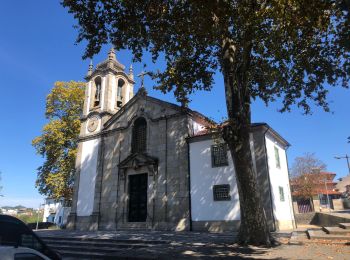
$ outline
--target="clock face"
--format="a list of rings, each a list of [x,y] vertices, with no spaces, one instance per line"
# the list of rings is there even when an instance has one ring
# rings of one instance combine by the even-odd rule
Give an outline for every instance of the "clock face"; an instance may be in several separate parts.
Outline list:
[[[99,122],[99,118],[97,117],[93,117],[89,119],[87,127],[89,132],[94,132],[97,128]]]

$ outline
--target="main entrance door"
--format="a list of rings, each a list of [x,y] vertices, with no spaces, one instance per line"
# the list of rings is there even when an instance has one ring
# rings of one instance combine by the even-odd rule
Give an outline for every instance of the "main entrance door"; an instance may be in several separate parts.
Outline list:
[[[147,173],[143,174],[131,175],[129,175],[129,210],[128,221],[131,222],[145,222],[147,217]]]

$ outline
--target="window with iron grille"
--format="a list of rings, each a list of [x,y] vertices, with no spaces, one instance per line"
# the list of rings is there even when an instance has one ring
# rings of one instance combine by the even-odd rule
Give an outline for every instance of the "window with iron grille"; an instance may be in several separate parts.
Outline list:
[[[212,166],[213,167],[227,166],[228,165],[227,150],[227,145],[225,144],[219,144],[215,145],[212,145],[211,148]]]
[[[224,184],[220,185],[214,185],[213,188],[213,195],[214,201],[224,201],[231,200],[230,191],[230,185],[228,184]]]
[[[132,152],[135,153],[142,153],[146,152],[147,132],[147,123],[145,119],[143,118],[139,118],[135,121],[133,129],[132,150]]]

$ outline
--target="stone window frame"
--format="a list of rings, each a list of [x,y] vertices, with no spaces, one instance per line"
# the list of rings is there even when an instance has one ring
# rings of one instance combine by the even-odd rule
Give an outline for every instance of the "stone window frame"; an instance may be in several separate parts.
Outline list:
[[[138,117],[134,122],[133,128],[132,131],[131,150],[132,153],[146,153],[147,149],[147,129],[147,120],[143,117]],[[137,131],[136,127],[140,127],[137,125],[139,120],[140,121],[142,120],[144,123],[144,132],[142,133],[141,134],[139,130],[137,134],[136,131]],[[141,142],[144,144],[140,145],[139,143],[136,143],[140,141],[139,139],[141,137]],[[142,138],[143,139],[145,140],[142,141]],[[142,136],[139,135],[142,134]],[[139,147],[142,146],[144,147]]]
[[[120,78],[117,79],[117,83],[116,98],[116,105],[118,108],[122,107],[123,93],[123,87],[124,89],[126,85],[126,81],[125,79],[120,77]],[[120,83],[120,82],[122,82],[121,86]]]
[[[221,143],[219,144],[211,145],[211,156],[212,168],[225,166],[229,166],[228,161],[227,150],[228,152],[227,144],[225,143]],[[218,156],[222,156],[221,158],[215,159]]]
[[[228,184],[221,184],[219,185],[213,185],[213,200],[216,201],[229,201],[231,200],[230,189],[230,185]]]
[[[101,101],[103,93],[102,92],[102,82],[103,80],[101,76],[99,75],[92,80],[90,98],[90,110],[94,110],[101,107]],[[99,99],[97,105],[96,102],[97,102],[96,97],[97,83],[95,83],[99,80],[100,82],[100,88]]]

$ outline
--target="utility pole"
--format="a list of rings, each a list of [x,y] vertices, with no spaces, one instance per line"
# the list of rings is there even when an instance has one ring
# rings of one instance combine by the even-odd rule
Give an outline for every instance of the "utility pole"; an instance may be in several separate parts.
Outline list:
[[[36,230],[38,230],[39,214],[41,204],[40,203],[37,211],[37,217]]]
[[[324,178],[324,182],[326,190],[327,200],[327,206],[329,213],[330,211],[330,203],[328,191],[327,184],[326,185],[327,178]]]
[[[350,158],[347,154],[344,156],[336,156],[333,158],[338,159],[346,159],[348,168],[348,174],[350,177],[350,167],[349,158]]]
[[[40,203],[38,208],[37,215],[36,230],[38,230],[39,217],[40,213],[40,209],[43,204]]]

